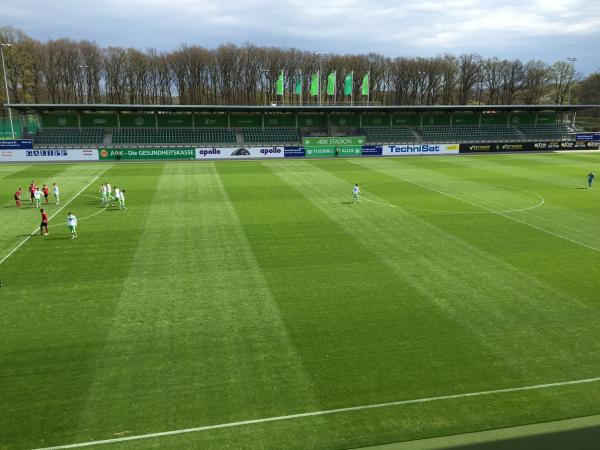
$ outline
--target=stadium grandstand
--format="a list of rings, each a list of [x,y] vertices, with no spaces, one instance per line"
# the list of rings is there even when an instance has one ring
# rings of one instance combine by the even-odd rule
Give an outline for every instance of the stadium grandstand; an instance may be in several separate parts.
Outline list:
[[[189,145],[215,146],[240,145],[291,145],[300,143],[304,136],[366,136],[368,144],[414,144],[425,143],[558,141],[571,139],[576,132],[575,119],[578,111],[598,108],[592,105],[468,105],[446,106],[236,106],[168,105],[62,104],[12,104],[11,107],[19,113],[18,127],[19,137],[32,138],[36,147],[70,146],[118,148],[122,146],[159,147]]]

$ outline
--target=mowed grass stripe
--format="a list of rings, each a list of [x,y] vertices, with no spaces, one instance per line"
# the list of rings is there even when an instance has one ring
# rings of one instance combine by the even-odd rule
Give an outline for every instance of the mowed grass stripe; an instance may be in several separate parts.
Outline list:
[[[594,321],[589,319],[590,309],[584,305],[567,301],[569,297],[554,291],[553,287],[528,277],[516,268],[425,221],[408,214],[384,208],[371,208],[361,217],[357,217],[356,210],[351,214],[329,201],[321,207],[337,215],[337,220],[346,222],[348,230],[369,230],[361,237],[374,249],[378,249],[383,260],[393,268],[402,267],[402,260],[409,261],[413,269],[407,279],[456,320],[477,334],[487,343],[492,343],[497,339],[496,350],[499,356],[507,356],[514,369],[527,373],[536,373],[514,357],[523,352],[523,342],[529,342],[541,354],[553,353],[548,359],[534,362],[546,368],[554,366],[561,369],[560,360],[571,361],[570,345],[565,345],[562,353],[559,343],[571,340],[578,342],[581,337],[576,331],[567,329],[556,317],[557,312],[576,314],[587,324],[589,344],[595,347],[595,337],[599,329]],[[315,164],[318,168],[307,171],[298,170],[286,172],[287,179],[296,178],[296,183],[307,186],[314,185],[311,175],[328,165]],[[332,179],[328,191],[336,197],[342,195],[343,184],[350,193],[351,182]],[[547,320],[556,322],[550,331],[543,320],[532,325],[527,318],[524,323],[515,323],[529,317],[527,310],[541,318],[549,308]],[[587,363],[587,351],[579,356]],[[312,194],[310,199],[325,198]],[[334,173],[338,175],[344,173],[337,168]],[[350,218],[358,219],[355,226]],[[326,191],[321,184],[319,190]],[[422,274],[428,274],[427,278],[422,278]],[[347,161],[338,164],[352,164]],[[497,222],[503,219],[491,218]]]
[[[598,234],[594,231],[600,226],[600,202],[596,201],[598,190],[574,188],[576,178],[567,161],[576,155],[564,154],[539,155],[539,160],[531,159],[531,155],[506,155],[490,158],[471,157],[463,158],[445,158],[450,168],[446,173],[453,173],[465,179],[474,179],[481,183],[500,187],[508,186],[507,196],[516,189],[527,191],[534,190],[544,196],[545,202],[542,207],[515,214],[507,213],[510,217],[532,223],[552,224],[563,233],[574,230],[580,239],[583,234],[593,238]],[[546,280],[557,286],[564,292],[570,292],[572,297],[599,308],[600,303],[596,294],[595,279],[596,268],[599,257],[585,250],[581,252],[577,245],[550,245],[546,238],[536,233],[523,232],[511,234],[510,238],[512,242],[503,253],[515,265],[528,272],[535,272],[535,276]],[[481,236],[480,245],[487,247],[494,246],[494,240],[498,233],[494,230],[483,229],[478,232]],[[528,250],[514,251],[521,240],[532,238]],[[583,170],[577,170],[579,181]],[[456,229],[458,233],[463,227],[461,223]],[[600,155],[588,155],[600,159]]]
[[[113,210],[79,225],[79,239],[70,240],[68,230],[59,226],[45,238],[33,238],[2,265],[5,280],[10,280],[1,291],[11,300],[0,304],[0,327],[2,334],[0,344],[2,399],[0,406],[0,445],[9,448],[29,448],[45,444],[55,439],[62,442],[73,437],[96,369],[96,359],[100,352],[121,291],[123,271],[128,270],[137,241],[136,223],[144,224],[145,209],[132,206],[126,213]],[[98,185],[92,185],[69,206],[76,214],[85,210],[93,211],[101,208],[97,196]],[[128,184],[132,192],[154,191],[151,179],[138,174],[130,179]],[[116,180],[113,170],[104,171],[108,166],[97,167],[105,180]],[[129,231],[126,235],[120,233],[120,226]],[[135,200],[143,204],[143,195]]]
[[[496,184],[505,185],[509,183],[515,188],[542,191],[546,200],[543,208],[527,211],[526,214],[510,215],[520,219],[526,217],[530,219],[532,224],[543,223],[555,224],[570,235],[578,235],[580,240],[582,235],[595,236],[595,231],[600,225],[600,200],[597,189],[587,189],[586,175],[590,169],[586,171],[581,168],[572,169],[567,161],[571,155],[559,154],[553,154],[554,158],[564,162],[560,165],[531,164],[523,165],[520,157],[515,155],[512,159],[505,158],[501,159],[487,160],[483,158],[451,158],[452,164],[464,167],[471,176],[480,178],[487,184]]]
[[[101,354],[97,361],[95,377],[77,432],[67,441],[78,441],[192,426],[198,423],[219,423],[229,420],[267,415],[281,411],[282,405],[296,405],[300,408],[316,408],[301,362],[296,356],[264,280],[245,239],[245,234],[213,165],[209,164],[168,164],[162,173],[130,268]]]
[[[462,349],[452,355],[456,358],[468,358],[470,370],[468,378],[464,374],[453,381],[450,368],[438,365],[444,360],[435,360],[440,372],[447,376],[443,381],[434,382],[436,373],[427,373],[434,387],[455,382],[462,386],[488,386],[492,383],[509,385],[521,379],[543,379],[542,375],[563,375],[566,368],[593,372],[599,369],[588,361],[590,348],[582,348],[579,357],[580,365],[574,363],[566,344],[563,350],[552,346],[563,339],[563,333],[553,327],[564,328],[555,315],[555,311],[549,311],[548,316],[554,323],[547,328],[546,316],[535,324],[530,324],[528,308],[535,314],[547,305],[543,301],[550,288],[537,291],[540,283],[519,293],[529,280],[518,281],[520,276],[518,271],[496,274],[498,260],[485,261],[480,252],[470,251],[466,255],[461,245],[446,251],[443,242],[433,238],[426,227],[402,216],[394,222],[383,219],[380,212],[366,223],[349,207],[340,202],[340,198],[348,198],[352,184],[348,183],[341,189],[324,183],[322,175],[314,176],[316,170],[304,169],[299,164],[289,163],[277,166],[276,172],[318,206],[345,223],[364,243],[380,253],[386,264],[395,269],[390,275],[403,276],[418,287],[422,282],[422,293],[471,335],[469,340],[464,340]],[[558,418],[568,414],[559,399],[549,399]],[[407,357],[404,361],[409,368],[423,363],[423,353],[413,359]],[[423,389],[406,377],[402,379],[405,389]],[[593,347],[597,331],[592,323],[588,330],[589,342]],[[486,348],[482,356],[473,350],[478,342]],[[565,299],[558,298],[552,309],[561,309]],[[443,327],[443,341],[450,339],[451,332]],[[578,342],[577,332],[571,330],[569,341]],[[407,241],[402,234],[418,229],[418,235],[411,234]],[[583,319],[589,312],[584,308],[577,313]],[[477,363],[482,363],[482,376],[477,376]],[[490,273],[478,274],[486,267],[490,268]],[[378,228],[388,228],[382,234],[376,232]],[[462,261],[472,262],[466,268]],[[321,168],[323,163],[314,163]],[[403,321],[402,326],[411,326]],[[419,234],[425,236],[420,241]]]
[[[40,225],[41,219],[40,211],[31,204],[27,189],[33,178],[41,186],[42,182],[50,186],[54,180],[60,185],[63,204],[83,187],[96,175],[103,172],[103,168],[86,165],[52,165],[32,168],[29,172],[19,171],[19,176],[10,184],[3,180],[2,186],[7,200],[1,204],[2,218],[0,225],[0,260],[35,228]],[[22,187],[21,208],[16,208],[13,195],[18,187]],[[51,216],[60,206],[54,205],[54,197],[50,195],[50,205],[42,205]],[[50,227],[54,226],[51,221]]]
[[[408,160],[401,162],[388,159],[377,165],[377,170],[382,173],[394,174],[395,178],[455,199],[461,201],[467,205],[473,206],[521,224],[552,236],[556,239],[561,239],[582,247],[587,248],[588,252],[600,253],[600,236],[593,231],[597,228],[591,220],[581,220],[566,209],[545,202],[543,208],[530,210],[522,212],[507,212],[514,203],[513,196],[523,195],[519,189],[499,189],[494,186],[469,180],[458,176],[448,175],[429,168],[424,164],[420,164]],[[374,167],[373,161],[362,160],[355,163],[365,167]],[[403,170],[397,170],[399,165]]]
[[[416,353],[429,350],[423,344],[410,341],[417,330],[406,325],[399,327],[399,321],[421,323],[420,329],[429,327],[422,322],[435,316],[438,325],[445,322],[445,317],[433,311],[424,311],[409,304],[411,297],[420,295],[410,287],[386,273],[378,258],[368,246],[325,213],[310,200],[313,188],[299,189],[280,174],[284,167],[279,163],[272,167],[268,163],[245,170],[244,176],[229,172],[230,166],[218,166],[223,178],[231,181],[225,185],[243,223],[254,252],[281,311],[296,347],[310,373],[314,387],[318,390],[322,409],[348,405],[350,399],[361,402],[378,401],[396,393],[413,378],[419,379],[419,368],[397,365],[399,352]],[[292,162],[293,167],[302,173],[303,162]],[[278,211],[277,223],[270,223],[274,211]],[[248,186],[258,186],[253,192],[248,192]],[[328,199],[337,202],[342,199],[334,196]],[[329,195],[325,189],[319,195]],[[317,180],[315,190],[321,186]],[[448,342],[449,348],[456,343]]]
[[[402,400],[380,404],[362,405],[332,410],[314,411],[284,416],[272,417],[198,427],[160,432],[126,437],[115,438],[104,440],[68,444],[45,448],[40,448],[35,450],[56,450],[97,446],[113,444],[174,436],[193,433],[200,433],[215,430],[239,427],[308,418],[361,411],[443,401],[517,392],[528,391],[599,382],[600,378],[593,378],[530,386],[517,387],[497,390],[457,394],[452,394],[440,397],[424,398],[408,400]]]
[[[524,182],[530,181],[532,186],[541,186],[544,190],[548,187],[555,186],[560,189],[575,189],[587,187],[587,175],[600,161],[600,154],[588,155],[593,157],[584,161],[573,157],[576,155],[564,154],[552,154],[536,155],[534,159],[526,155],[511,155],[493,156],[485,158],[465,156],[457,158],[447,158],[447,163],[471,169],[487,170],[492,173],[489,175],[493,180],[494,174],[520,179]],[[599,191],[593,191],[597,196]]]
[[[107,181],[128,188],[128,211],[111,208],[83,223],[80,241],[36,240],[9,270],[18,287],[10,301],[1,303],[0,384],[5,388],[0,413],[0,447],[27,448],[198,427],[356,406],[598,376],[595,311],[590,295],[585,303],[559,272],[561,264],[576,265],[579,249],[567,243],[547,245],[549,238],[470,205],[348,161],[273,161],[236,163],[116,164],[107,174]],[[597,413],[600,389],[593,383],[532,392],[519,391],[486,398],[454,398],[446,402],[364,410],[228,428],[108,445],[115,448],[348,448]],[[355,181],[372,183],[374,200],[401,205],[407,201],[426,209],[463,207],[478,214],[452,216],[362,204],[352,210],[350,188]],[[481,180],[488,172],[466,170],[463,175],[502,204],[529,201],[527,196],[502,187],[502,176],[490,184]],[[528,268],[538,257],[551,267],[560,282]],[[597,289],[592,272],[572,279],[593,294]],[[452,165],[428,164],[429,158],[415,158],[431,171],[452,175]],[[77,211],[98,211],[97,199],[74,201]],[[31,261],[44,271],[30,272]]]
[[[430,159],[397,160],[375,165],[370,161],[354,161],[355,165],[372,168],[378,172],[395,178],[404,187],[421,190],[423,202],[433,197],[454,204],[458,201],[488,213],[476,219],[440,214],[428,214],[427,219],[478,246],[482,250],[500,257],[525,273],[531,273],[545,283],[555,286],[558,280],[566,288],[561,291],[572,301],[584,303],[596,310],[600,304],[593,293],[595,280],[583,268],[599,260],[600,256],[594,247],[590,248],[584,242],[574,241],[567,235],[558,235],[545,228],[541,229],[528,220],[537,215],[544,217],[548,214],[555,215],[556,208],[549,199],[541,207],[516,213],[497,211],[489,208],[488,203],[498,206],[498,200],[488,200],[480,194],[471,194],[471,192],[493,192],[503,202],[501,206],[508,207],[517,200],[515,192],[534,189],[529,183],[518,178],[486,176],[486,172],[475,169],[462,170]],[[591,229],[594,220],[576,208],[564,212],[567,222],[571,216],[584,228]],[[404,200],[398,192],[387,188],[381,195],[386,195],[389,203],[397,204],[402,208]],[[441,180],[449,180],[444,192],[435,187],[441,184]],[[548,198],[548,193],[538,186],[538,190]],[[572,278],[565,276],[567,271],[572,273]],[[516,162],[522,155],[515,155]],[[579,280],[579,284],[574,284],[572,280]]]

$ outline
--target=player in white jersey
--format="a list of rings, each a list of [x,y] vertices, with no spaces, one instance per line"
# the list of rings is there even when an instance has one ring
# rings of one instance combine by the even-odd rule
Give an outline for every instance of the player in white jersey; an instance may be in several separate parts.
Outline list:
[[[60,201],[59,196],[59,188],[55,181],[53,184],[53,194],[55,198],[55,201],[56,205],[59,205]]]
[[[113,199],[112,194],[112,188],[110,184],[108,183],[106,183],[107,195],[107,201],[111,201],[109,200]]]
[[[120,203],[120,191],[118,187],[116,186],[115,185],[114,192],[115,194],[113,198],[114,202],[113,201],[113,206],[116,206],[116,201],[119,201]]]
[[[125,209],[125,190],[121,190],[120,192],[119,201],[120,209]]]
[[[101,202],[104,206],[107,202],[107,188],[105,183],[103,183],[100,189],[101,197]]]
[[[67,225],[71,234],[71,239],[73,239],[77,237],[77,233],[76,229],[77,225],[77,218],[70,212],[69,211],[67,218]]]
[[[36,188],[35,192],[34,193],[35,203],[35,207],[38,208],[41,206],[41,192],[39,188]]]
[[[360,200],[360,193],[361,193],[359,188],[358,183],[353,187],[353,200],[354,204],[357,204]]]

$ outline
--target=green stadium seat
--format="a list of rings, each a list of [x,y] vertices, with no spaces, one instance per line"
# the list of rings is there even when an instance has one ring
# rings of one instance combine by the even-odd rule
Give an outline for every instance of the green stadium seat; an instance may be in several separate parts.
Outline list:
[[[416,142],[418,138],[412,127],[369,127],[361,129],[367,138],[367,141],[373,143],[411,143]]]
[[[293,128],[267,128],[263,129],[259,128],[243,128],[244,141],[247,143],[298,143],[300,140],[297,129]]]
[[[417,131],[420,136],[422,141],[431,142],[448,143],[473,142],[493,142],[512,141],[522,139],[518,130],[512,126],[498,125],[485,125],[481,126],[465,125],[459,125],[457,126],[427,126],[418,128]]]
[[[66,145],[89,144],[102,144],[104,139],[104,130],[101,128],[91,128],[79,129],[59,128],[55,129],[51,128],[47,128],[39,131],[34,136],[34,144],[39,145]]]
[[[112,130],[112,143],[117,144],[217,144],[232,143],[236,142],[236,136],[232,129],[220,128],[211,129],[175,128],[155,129],[153,128],[121,128]]]
[[[535,139],[540,140],[569,140],[569,135],[572,131],[568,126],[561,124],[539,124],[537,125],[521,125],[519,128],[525,138],[531,140]]]

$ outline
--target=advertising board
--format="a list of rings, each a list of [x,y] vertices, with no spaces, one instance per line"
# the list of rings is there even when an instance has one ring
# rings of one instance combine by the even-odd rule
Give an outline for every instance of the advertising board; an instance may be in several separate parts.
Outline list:
[[[590,141],[541,141],[537,142],[524,142],[502,143],[486,143],[460,144],[460,153],[500,152],[521,151],[542,151],[565,150],[591,150],[599,148],[600,142]]]
[[[284,156],[287,157],[304,157],[305,155],[305,151],[304,147],[296,146],[287,146],[285,147],[284,148]]]
[[[455,154],[459,153],[459,144],[404,144],[400,145],[382,145],[382,156],[401,156],[408,155],[431,154]]]
[[[363,136],[358,137],[356,136],[352,136],[348,137],[307,137],[303,138],[302,142],[304,147],[315,146],[327,147],[336,146],[363,146],[366,142],[366,138]]]
[[[17,149],[13,150],[5,149],[0,149],[0,162],[50,162],[73,161],[98,161],[98,149],[63,149],[23,150]]]
[[[20,139],[15,140],[0,140],[0,150],[7,149],[33,149],[33,144],[32,140]]]
[[[320,147],[305,147],[305,157],[310,158],[319,158],[336,157],[336,146],[327,147],[323,147],[319,146]]]
[[[285,148],[280,146],[274,146],[270,147],[204,147],[195,149],[195,158],[199,160],[210,159],[246,159],[277,158],[282,158],[285,154]]]
[[[380,145],[375,146],[371,145],[372,146],[363,146],[361,150],[362,155],[365,156],[382,156],[382,146]]]
[[[576,135],[576,141],[600,141],[600,133],[579,133],[577,134]]]
[[[130,148],[125,148],[121,149],[99,149],[99,160],[142,160],[175,159],[195,159],[195,153],[193,148],[138,148],[134,149]]]

